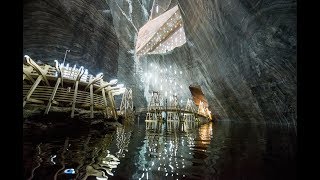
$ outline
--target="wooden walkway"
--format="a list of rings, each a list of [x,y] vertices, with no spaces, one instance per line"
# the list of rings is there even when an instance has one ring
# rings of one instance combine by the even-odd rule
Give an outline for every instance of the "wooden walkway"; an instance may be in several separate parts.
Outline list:
[[[178,109],[174,107],[170,107],[166,109],[162,107],[158,109],[151,108],[149,107],[147,112],[145,121],[146,125],[146,129],[161,129],[163,123],[166,123],[166,126],[168,130],[182,129],[183,130],[191,129],[197,127],[198,124],[209,122],[209,121],[208,117],[202,114],[188,110],[184,109]],[[163,120],[162,113],[162,112],[166,112],[167,117]]]
[[[66,66],[55,61],[55,67],[46,64],[44,65],[39,65],[33,61],[28,55],[24,56],[25,62],[23,65],[23,94],[24,98],[23,107],[28,103],[34,103],[46,105],[45,115],[49,113],[51,106],[67,107],[71,107],[71,118],[74,118],[75,108],[90,108],[90,118],[94,118],[94,110],[99,110],[103,111],[104,115],[109,118],[112,117],[116,119],[118,118],[115,105],[114,96],[123,94],[126,90],[121,84],[116,85],[118,80],[112,80],[109,82],[102,80],[104,74],[100,73],[94,76],[88,73],[82,66],[78,68],[75,66],[72,67]]]

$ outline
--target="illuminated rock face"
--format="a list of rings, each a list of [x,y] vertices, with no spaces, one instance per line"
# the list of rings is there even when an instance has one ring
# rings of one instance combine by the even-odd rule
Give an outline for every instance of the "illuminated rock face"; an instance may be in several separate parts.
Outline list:
[[[62,63],[66,49],[71,49],[66,58],[66,63],[81,65],[88,69],[89,73],[96,74],[100,72],[104,73],[106,80],[116,77],[117,73],[117,65],[119,43],[114,31],[110,10],[107,4],[102,0],[95,0],[91,1],[81,0],[25,0],[23,6],[23,53],[28,55],[37,61],[39,60],[45,63],[54,63],[53,60],[57,59]]]
[[[295,124],[296,120],[296,1],[253,1],[249,0],[209,1],[177,0],[179,1],[155,1],[161,4],[160,10],[164,13],[163,7],[173,7],[178,3],[182,16],[187,40],[186,44],[165,55],[145,55],[140,58],[138,65],[142,65],[141,72],[147,71],[151,63],[161,66],[174,66],[183,72],[184,80],[183,85],[187,87],[180,91],[187,96],[189,92],[188,85],[193,84],[200,85],[207,99],[213,115],[222,119],[229,119],[249,122],[286,123]],[[132,53],[134,49],[138,31],[148,20],[153,1],[143,1],[139,2],[131,1],[130,5],[125,0],[117,3],[109,1],[117,34],[121,43],[120,50],[119,69],[118,74],[123,79],[134,79],[139,85],[141,90],[148,87],[135,73],[133,61],[138,61]],[[119,7],[131,17],[131,22],[120,12]],[[121,69],[121,64],[127,67]],[[133,10],[129,13],[130,6]]]
[[[195,3],[194,1],[188,0],[183,2],[179,1],[182,9],[185,13],[184,19],[186,30],[186,34],[189,41],[190,49],[194,68],[190,69],[195,79],[200,79],[199,83],[202,87],[214,114],[219,114],[223,117],[228,117],[232,119],[255,122],[296,123],[296,5],[295,1],[242,1],[235,0],[229,1],[218,1]]]
[[[182,0],[160,1],[147,0],[135,1],[131,0],[103,1],[97,4],[79,0],[63,1],[26,1],[24,7],[24,53],[28,53],[31,57],[35,56],[44,61],[64,57],[65,49],[70,48],[73,52],[66,58],[70,61],[85,63],[91,69],[118,76],[119,81],[132,88],[134,105],[138,108],[147,105],[146,97],[150,90],[151,85],[143,81],[142,75],[146,72],[156,72],[149,68],[151,63],[163,68],[172,66],[178,73],[182,72],[179,82],[182,87],[179,92],[184,98],[191,97],[188,85],[198,83],[203,91],[213,115],[222,119],[229,119],[248,122],[287,123],[296,123],[296,0],[277,0],[255,1],[251,0],[207,1]],[[148,22],[154,2],[159,3],[158,13],[154,14],[154,18],[177,5],[180,9],[187,43],[165,54],[150,54],[144,55],[139,58],[134,54],[139,29]],[[161,87],[170,92],[171,85]]]

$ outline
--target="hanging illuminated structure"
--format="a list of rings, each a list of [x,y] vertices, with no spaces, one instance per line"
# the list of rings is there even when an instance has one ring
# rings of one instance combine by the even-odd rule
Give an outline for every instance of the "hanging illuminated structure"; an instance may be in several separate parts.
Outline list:
[[[181,46],[186,43],[186,38],[181,15],[178,5],[174,6],[174,7],[153,19],[151,19],[143,26],[139,29],[137,42],[135,47],[137,55],[141,56],[147,54],[162,54],[170,51],[177,47]],[[155,9],[158,9],[158,5],[155,5]]]

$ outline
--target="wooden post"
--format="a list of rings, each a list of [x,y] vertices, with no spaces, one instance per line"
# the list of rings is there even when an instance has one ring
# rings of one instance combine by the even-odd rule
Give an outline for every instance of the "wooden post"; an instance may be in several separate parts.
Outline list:
[[[93,97],[93,86],[91,83],[90,88],[90,109],[91,113],[90,114],[90,118],[94,118],[93,111],[94,106]]]
[[[105,119],[107,116],[107,102],[105,93],[105,89],[103,87],[102,89],[102,93],[103,99],[105,106],[105,110],[106,114],[105,115]],[[103,81],[103,79],[100,80],[100,84],[102,87]]]
[[[45,113],[46,114],[48,114],[49,110],[50,110],[51,106],[52,103],[58,88],[61,81],[61,78],[60,77],[58,78],[52,93],[46,108]]]
[[[111,91],[108,91],[108,96],[111,103],[111,108],[115,119],[118,119],[117,112],[116,113],[114,98]]]
[[[123,94],[122,96],[122,100],[120,106],[120,113],[126,117],[124,118],[128,118],[126,116],[126,110],[127,100],[126,96],[127,92],[126,94],[127,88],[126,90]]]
[[[77,94],[78,86],[79,81],[77,79],[76,81],[74,93],[73,102],[72,103],[72,107],[71,118],[74,118],[74,114],[76,101]]]
[[[75,80],[75,86],[74,95],[73,99],[72,106],[71,118],[74,118],[74,114],[76,101],[78,88],[78,85],[81,78],[84,73],[83,67],[82,66],[79,68],[79,72],[76,79]]]
[[[89,86],[90,92],[90,110],[91,110],[90,114],[90,118],[93,118],[94,117],[93,112],[94,105],[93,96],[93,84],[98,81],[101,80],[102,80],[103,74],[101,73],[97,74],[99,75],[95,75],[97,76],[93,78],[93,77],[91,74],[90,77],[89,82],[87,86],[85,87],[85,91]]]
[[[32,86],[28,92],[25,98],[24,97],[23,107],[24,107],[26,103],[30,98],[32,94],[42,79],[43,77],[40,75]]]

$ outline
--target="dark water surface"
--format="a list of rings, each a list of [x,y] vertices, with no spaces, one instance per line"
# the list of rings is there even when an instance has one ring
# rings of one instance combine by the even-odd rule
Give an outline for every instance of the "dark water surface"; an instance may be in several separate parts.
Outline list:
[[[254,124],[237,123],[226,121],[204,124],[192,129],[184,131],[168,131],[164,128],[158,131],[146,130],[143,120],[136,121],[135,125],[120,127],[115,131],[108,134],[100,134],[96,132],[84,133],[76,132],[74,136],[66,135],[57,136],[53,135],[35,137],[29,133],[24,133],[24,179],[222,179],[249,180],[280,179],[296,179],[296,136],[295,132],[286,127],[258,125]]]

